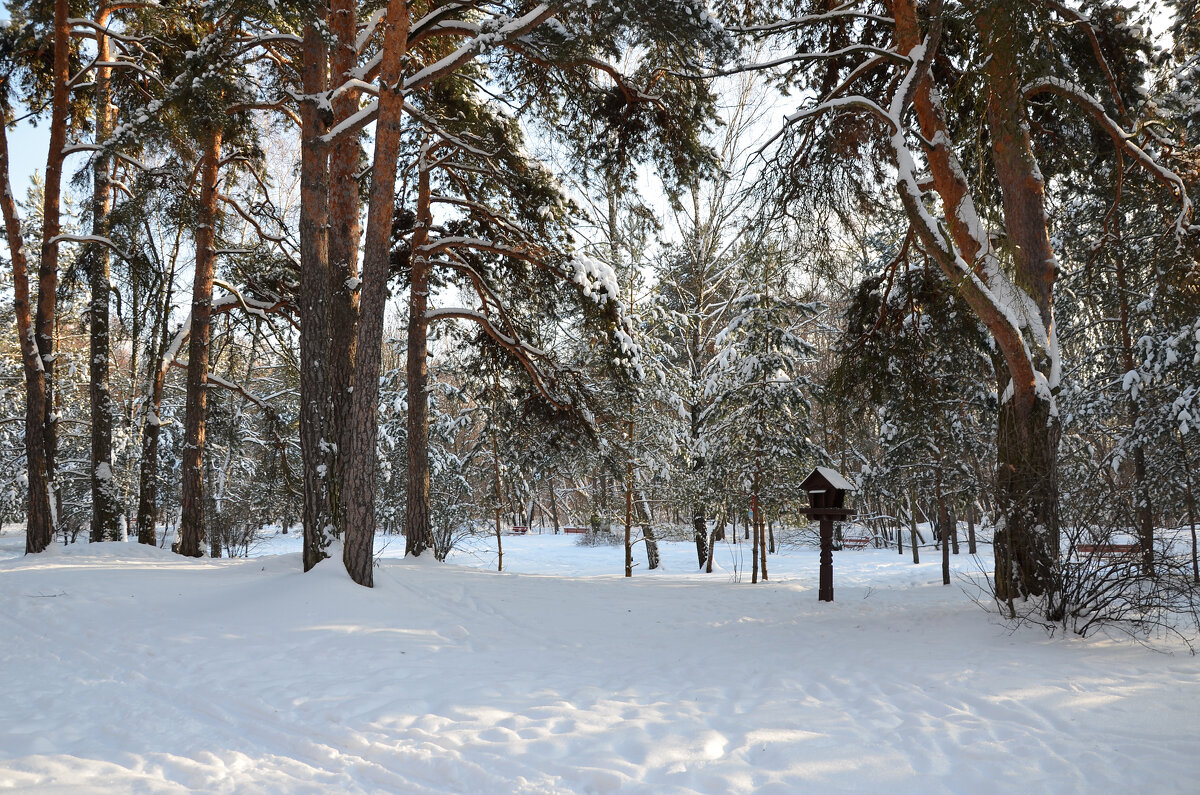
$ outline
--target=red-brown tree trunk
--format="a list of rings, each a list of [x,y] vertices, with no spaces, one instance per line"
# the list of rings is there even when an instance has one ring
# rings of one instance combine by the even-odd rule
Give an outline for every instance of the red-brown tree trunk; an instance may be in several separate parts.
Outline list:
[[[15,321],[25,376],[26,396],[25,441],[28,499],[27,514],[26,553],[42,552],[52,541],[54,529],[53,515],[48,486],[44,440],[44,424],[46,393],[45,371],[36,341],[31,308],[27,256],[24,248],[22,228],[11,189],[7,135],[8,118],[0,118],[0,189],[0,211],[3,215],[13,272]]]
[[[55,493],[58,413],[55,401],[55,354],[57,330],[56,308],[59,252],[57,238],[61,230],[61,182],[69,119],[69,3],[65,0],[55,0],[52,110],[43,203],[43,234],[39,267],[38,297],[34,324],[37,344],[44,372],[44,399],[41,403],[42,413],[42,456],[49,502],[49,523],[29,530],[37,537],[31,541],[38,551],[49,545],[57,522],[58,497]],[[27,535],[27,550],[31,542]]]
[[[1057,480],[1058,421],[1052,410],[1049,380],[1055,376],[1051,360],[1036,340],[1028,346],[1021,332],[971,281],[962,278],[951,258],[939,257],[938,262],[954,284],[961,286],[962,297],[989,330],[1003,356],[1006,370],[1000,387],[1011,386],[1011,396],[1002,406],[998,423],[997,493],[1002,526],[997,528],[995,588],[998,597],[1038,595],[1054,590],[1053,572],[1058,553]],[[994,173],[1001,194],[1004,225],[1015,264],[1014,288],[1029,297],[1041,325],[1053,349],[1053,289],[1057,274],[1056,258],[1049,242],[1043,181],[1032,151],[1017,52],[1021,40],[1013,6],[991,0],[974,9],[975,23],[984,43],[987,123]],[[985,243],[958,210],[971,202],[971,188],[949,145],[952,140],[928,70],[917,86],[913,101],[923,136],[938,145],[926,149],[934,188],[941,198],[952,239],[962,258],[983,274],[980,256]],[[908,53],[923,40],[914,0],[891,0],[899,50]],[[916,224],[920,233],[929,233],[922,223]]]
[[[121,540],[120,519],[122,508],[112,466],[112,436],[114,413],[109,380],[110,334],[109,294],[110,290],[110,254],[107,246],[93,242],[86,249],[91,297],[89,312],[90,333],[89,386],[91,433],[91,488],[92,510],[90,536],[92,542]],[[94,80],[95,141],[101,145],[111,136],[116,114],[111,103],[110,68],[106,65],[111,59],[109,37],[100,31],[96,36],[97,58]],[[100,152],[93,163],[92,235],[107,238],[112,198],[110,158]],[[107,23],[109,12],[105,9],[96,18],[101,31]]]
[[[301,264],[300,295],[300,439],[304,486],[302,521],[303,529],[303,567],[306,572],[328,556],[327,549],[331,541],[328,493],[331,436],[328,427],[329,410],[330,326],[329,308],[330,272],[328,253],[328,206],[329,178],[327,149],[320,138],[326,127],[317,98],[326,90],[327,51],[321,19],[305,27],[303,53],[302,82],[306,99],[301,106],[301,202],[299,223]]]
[[[430,264],[426,248],[432,219],[429,162],[430,152],[423,146],[418,165],[417,219],[412,238],[412,247],[407,344],[407,491],[405,525],[407,555],[419,556],[433,545],[430,511],[428,379],[428,302],[430,290]],[[497,491],[496,498],[499,506],[499,460],[496,465]],[[498,550],[501,542],[497,523]]]
[[[395,201],[396,170],[403,122],[402,74],[410,21],[406,0],[389,0],[384,22],[384,43],[370,196],[363,259],[363,279],[357,337],[354,390],[352,394],[347,444],[343,459],[343,501],[346,517],[344,564],[354,582],[369,587],[373,584],[373,538],[375,523],[376,458],[378,390],[391,235]]]
[[[342,452],[346,448],[355,359],[358,310],[358,251],[361,234],[359,179],[361,148],[357,137],[346,135],[332,142],[329,147],[329,225],[328,230],[329,288],[329,370],[330,412],[327,424],[331,441],[336,444],[336,453],[330,457],[331,471],[328,478],[329,508],[335,531],[340,535],[344,528],[344,512],[341,505]],[[332,85],[337,86],[352,78],[357,65],[356,31],[356,4],[354,0],[332,0],[330,12],[330,28],[333,35],[331,58]],[[346,90],[335,98],[332,104],[334,124],[344,121],[359,109],[359,91]]]
[[[192,557],[201,557],[206,539],[203,472],[212,296],[215,260],[215,236],[218,214],[218,191],[222,130],[217,126],[207,132],[200,170],[201,185],[198,223],[195,233],[195,271],[192,297],[184,440],[182,459],[182,515],[178,541],[175,548],[179,554]]]

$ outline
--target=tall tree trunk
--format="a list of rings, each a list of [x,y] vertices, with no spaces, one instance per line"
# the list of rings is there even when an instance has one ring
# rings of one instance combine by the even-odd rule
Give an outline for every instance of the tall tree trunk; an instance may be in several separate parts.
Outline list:
[[[0,203],[13,270],[15,320],[25,377],[26,397],[25,440],[27,487],[27,516],[26,553],[42,552],[52,542],[54,530],[54,518],[48,482],[47,461],[43,434],[46,397],[46,380],[42,357],[38,348],[31,309],[27,259],[21,226],[11,189],[7,135],[8,118],[0,118],[0,189]]]
[[[1057,610],[1053,603],[1055,563],[1059,556],[1057,467],[1059,423],[1049,397],[1038,390],[1036,382],[1019,382],[1024,363],[1007,360],[1014,397],[1001,408],[999,423],[999,496],[1007,521],[995,542],[1004,549],[997,552],[996,561],[1006,558],[1016,563],[1014,569],[996,571],[997,596],[1003,600],[1011,590],[1018,596],[1051,594],[1050,616]],[[1019,40],[1015,7],[994,1],[976,20],[988,48],[988,61],[985,69],[989,90],[987,112],[992,158],[1001,195],[1005,226],[1016,262],[1016,281],[1036,305],[1042,327],[1053,335],[1053,290],[1057,275],[1057,261],[1049,240],[1043,181],[1033,154],[1016,48]],[[1041,361],[1043,371],[1053,379],[1052,362]]]
[[[918,533],[916,513],[916,503],[915,494],[910,492],[909,500],[910,538],[912,551],[913,563],[920,564],[918,538]]]
[[[963,298],[992,334],[1007,370],[1000,387],[1010,386],[1012,394],[1001,408],[997,429],[998,443],[997,503],[1004,520],[995,535],[997,569],[993,583],[999,598],[1006,599],[1008,594],[1040,595],[1054,590],[1053,572],[1058,553],[1057,478],[1058,420],[1050,406],[1057,377],[1057,346],[1053,323],[1053,290],[1058,266],[1048,236],[1043,180],[1032,152],[1018,53],[1021,39],[1016,7],[992,1],[975,10],[975,20],[986,49],[983,70],[987,92],[987,131],[996,182],[999,186],[1008,245],[1014,261],[1012,284],[992,287],[1013,290],[1034,307],[1026,323],[1039,324],[1046,337],[1028,345],[1021,330],[970,280],[963,279],[953,256],[943,256],[937,240],[927,240],[939,265],[960,289]],[[964,171],[950,147],[951,137],[928,69],[917,84],[913,100],[923,137],[936,145],[925,147],[934,189],[939,194],[951,236],[960,255],[981,274],[987,238],[978,233],[974,200]],[[923,41],[914,0],[889,0],[900,51],[910,52]],[[901,185],[901,196],[919,234],[927,238],[933,233],[920,218],[920,209]],[[1001,283],[1008,278],[1000,273],[982,274]],[[1048,615],[1056,611],[1052,598]]]
[[[207,132],[200,170],[201,184],[198,224],[195,233],[195,273],[193,287],[185,417],[185,430],[182,460],[182,517],[176,551],[185,556],[201,557],[206,536],[203,471],[207,398],[207,380],[210,346],[211,309],[215,259],[215,233],[218,215],[218,188],[222,130],[218,125]]]
[[[767,553],[767,523],[765,517],[762,515],[761,502],[759,502],[758,518],[759,526],[758,530],[759,538],[760,572],[761,580],[765,582],[768,578]]]
[[[120,540],[120,518],[122,510],[112,467],[112,435],[114,416],[109,380],[110,338],[109,294],[110,290],[110,254],[107,246],[92,242],[86,250],[91,296],[89,312],[90,328],[89,390],[91,433],[91,490],[92,510],[90,536],[92,542]],[[105,7],[97,17],[97,64],[94,77],[95,140],[97,144],[104,144],[112,133],[115,113],[111,102],[110,67],[106,66],[111,57],[109,39],[103,32],[110,12]],[[100,153],[93,164],[92,235],[107,238],[112,199],[110,158]]]
[[[418,176],[417,218],[412,238],[412,246],[407,347],[407,487],[406,514],[406,554],[417,557],[432,545],[430,498],[428,379],[428,306],[431,266],[426,248],[432,221],[430,171],[431,147],[424,143],[419,156]],[[499,462],[497,458],[497,489],[499,482]],[[498,523],[497,528],[497,544],[501,544]],[[501,493],[496,494],[498,509]]]
[[[627,463],[625,498],[624,545],[625,561],[625,577],[632,577],[632,532],[633,510],[634,468],[633,458],[630,454]],[[632,444],[633,428],[633,422],[627,424],[627,431],[630,442]]]
[[[69,122],[69,83],[70,73],[69,50],[69,4],[67,0],[55,0],[52,110],[43,198],[43,234],[39,267],[38,300],[34,322],[37,344],[43,367],[44,399],[41,403],[43,431],[41,435],[46,487],[50,504],[49,523],[29,527],[27,538],[27,550],[38,551],[48,546],[58,522],[60,499],[55,487],[56,473],[58,415],[54,378],[57,341],[57,318],[56,309],[59,248],[57,238],[61,230],[61,199],[63,162]]]
[[[555,535],[558,535],[560,531],[560,524],[557,503],[557,498],[554,486],[554,478],[550,477],[548,482],[549,488],[549,495],[551,506],[551,515]]]
[[[1153,511],[1147,480],[1145,449],[1138,440],[1134,445],[1134,497],[1140,547],[1143,566],[1147,573],[1153,572],[1154,558]],[[1115,273],[1117,282],[1118,316],[1120,327],[1123,369],[1127,373],[1136,369],[1130,326],[1129,290],[1126,275],[1124,257],[1120,250],[1120,229],[1118,220],[1116,225],[1117,243],[1114,259]],[[1128,406],[1130,428],[1136,433],[1139,416],[1139,407],[1133,392],[1130,392]]]
[[[326,127],[317,98],[326,88],[327,55],[322,20],[318,19],[304,29],[302,80],[307,100],[301,104],[301,170],[300,239],[301,273],[299,297],[300,336],[300,439],[304,487],[302,520],[303,526],[303,567],[306,572],[326,557],[332,534],[329,507],[329,450],[334,441],[329,431],[329,386],[330,350],[328,214],[329,180],[328,151],[321,139]]]
[[[759,521],[760,507],[758,499],[758,472],[756,467],[753,476],[751,499],[752,555],[752,584],[758,582],[759,572],[759,549],[761,541],[759,529]]]
[[[943,585],[949,585],[951,581],[950,574],[950,542],[948,533],[949,529],[949,522],[945,497],[942,490],[941,473],[941,462],[938,461],[938,478],[936,487],[937,507],[938,512],[937,518],[941,548]]]
[[[153,545],[157,544],[156,523],[158,515],[157,484],[158,454],[161,431],[161,407],[166,370],[169,364],[163,362],[169,341],[169,317],[172,301],[174,270],[173,264],[163,283],[162,298],[158,314],[155,320],[154,349],[149,362],[151,383],[149,401],[143,422],[142,451],[139,463],[139,494],[136,523],[139,543]]]
[[[1197,528],[1196,505],[1192,482],[1192,468],[1183,434],[1177,431],[1184,468],[1185,480],[1185,493],[1191,537],[1191,556],[1194,582],[1200,583],[1200,557],[1197,546]]]
[[[328,236],[330,320],[329,369],[330,412],[327,424],[331,440],[336,444],[336,453],[330,457],[331,469],[328,479],[329,507],[335,532],[340,535],[344,528],[344,511],[341,504],[342,484],[342,451],[347,450],[349,429],[346,420],[350,413],[356,348],[356,329],[358,314],[358,251],[361,234],[359,181],[361,147],[356,136],[343,136],[329,145],[329,217]],[[330,62],[334,85],[339,86],[353,78],[358,62],[356,43],[356,0],[332,0],[329,26],[334,37]],[[332,105],[334,123],[343,122],[359,109],[359,91],[346,89],[334,99]]]
[[[498,446],[496,434],[494,430],[490,433],[493,458],[494,492],[496,504],[494,517],[495,521],[495,534],[497,542],[497,571],[503,571],[502,517],[502,487]]]
[[[967,507],[968,537],[968,552],[973,555],[977,553],[976,528],[974,514],[975,506],[973,500],[968,502]]]
[[[395,200],[396,171],[403,120],[402,72],[410,22],[406,0],[389,0],[384,22],[384,43],[380,82],[379,112],[376,124],[375,145],[363,261],[363,278],[357,334],[354,390],[352,394],[347,445],[343,459],[342,503],[346,517],[344,562],[352,580],[369,588],[373,583],[373,538],[375,523],[376,458],[378,390],[391,237]]]
[[[653,522],[653,515],[644,493],[639,492],[638,497],[644,520],[642,526],[643,538],[646,546],[647,558],[647,566],[649,570],[657,570],[660,565],[660,555],[657,540],[652,526]]]

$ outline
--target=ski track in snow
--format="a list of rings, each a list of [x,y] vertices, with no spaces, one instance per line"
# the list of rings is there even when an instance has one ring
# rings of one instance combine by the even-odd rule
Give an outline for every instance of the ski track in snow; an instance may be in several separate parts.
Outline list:
[[[0,538],[0,659],[0,787],[46,792],[789,793],[806,792],[1195,792],[1200,786],[1200,662],[1180,647],[1165,655],[1121,639],[1049,638],[1038,629],[1007,630],[976,607],[960,585],[941,587],[938,560],[915,566],[890,551],[836,553],[837,603],[816,602],[816,552],[795,550],[772,558],[769,583],[733,582],[731,547],[716,557],[730,568],[711,575],[693,574],[694,546],[663,543],[666,572],[620,577],[621,547],[581,548],[564,536],[507,537],[503,574],[483,547],[458,553],[453,564],[383,558],[372,591],[353,585],[332,561],[302,575],[296,535],[277,537],[249,561],[193,561],[134,544],[82,545],[22,558],[23,536],[10,530]],[[954,564],[966,576],[987,564],[963,555]]]

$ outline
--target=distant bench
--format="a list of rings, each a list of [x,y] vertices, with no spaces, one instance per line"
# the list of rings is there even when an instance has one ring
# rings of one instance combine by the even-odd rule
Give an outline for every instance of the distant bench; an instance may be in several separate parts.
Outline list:
[[[1104,558],[1117,558],[1137,554],[1140,550],[1140,546],[1137,542],[1130,544],[1079,544],[1075,545],[1075,551],[1082,555],[1094,555]]]
[[[523,535],[527,534],[529,530],[529,526],[512,526],[512,534],[517,535]]]
[[[872,539],[869,537],[842,537],[842,547],[846,549],[861,549],[865,548],[870,544]]]
[[[568,534],[585,534],[589,532],[589,529],[584,527],[564,527],[562,530],[563,533]]]

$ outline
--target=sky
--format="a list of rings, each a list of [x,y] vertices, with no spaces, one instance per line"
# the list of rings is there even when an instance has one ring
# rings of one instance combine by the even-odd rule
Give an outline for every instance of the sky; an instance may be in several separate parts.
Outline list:
[[[48,144],[48,129],[45,124],[37,128],[23,122],[8,132],[10,163],[10,175],[14,194],[19,200],[23,198],[34,171],[44,171]],[[0,0],[0,21],[7,21],[9,17],[7,6],[4,0]]]

